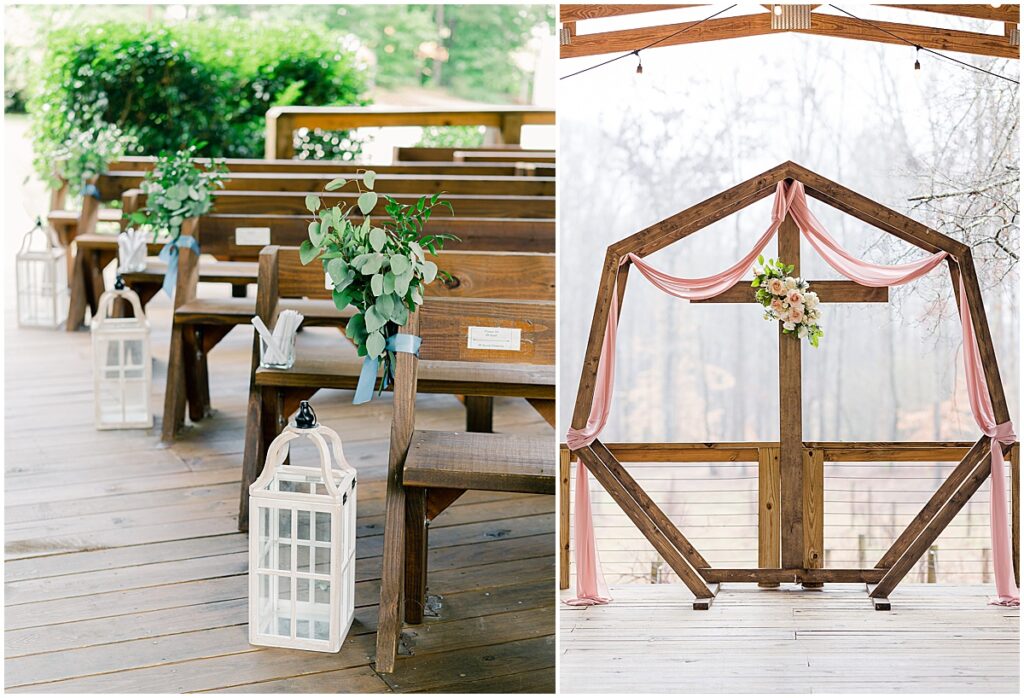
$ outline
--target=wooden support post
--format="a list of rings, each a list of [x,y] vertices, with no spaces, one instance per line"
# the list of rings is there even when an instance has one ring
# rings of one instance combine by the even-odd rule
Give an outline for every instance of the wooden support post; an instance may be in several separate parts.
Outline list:
[[[785,568],[798,568],[803,566],[805,556],[803,511],[804,503],[802,438],[801,339],[795,334],[783,334],[780,322],[779,332],[780,471],[781,477],[781,565]],[[787,215],[779,230],[778,237],[778,257],[788,265],[794,265],[793,276],[799,276],[800,249],[799,230],[791,215]]]
[[[500,138],[502,143],[512,145],[517,145],[521,143],[521,129],[523,125],[523,114],[510,112],[501,115],[501,119]]]
[[[563,444],[559,451],[559,589],[569,589],[570,565],[570,480],[571,464],[570,451]]]
[[[780,530],[781,525],[779,448],[766,447],[758,449],[759,464],[758,473],[759,500],[758,509],[758,567],[764,569],[781,568]],[[779,587],[779,582],[767,581],[758,583],[758,587],[767,588]]]
[[[803,477],[804,495],[803,500],[804,534],[804,569],[819,569],[823,568],[824,546],[824,497],[823,493],[824,473],[824,451],[819,448],[808,448],[803,451]],[[803,588],[820,588],[824,584],[820,582],[803,581]]]
[[[902,553],[875,588],[870,591],[871,598],[886,598],[925,553],[955,516],[988,477],[991,471],[991,462],[988,451],[984,446],[989,443],[989,437],[983,436],[977,443],[983,447],[971,450],[961,463],[968,469],[969,473],[947,500],[942,505],[909,547]]]
[[[427,489],[419,488],[406,488],[406,535],[404,605],[404,621],[412,625],[422,623],[426,598],[427,578],[428,524],[426,508]]]

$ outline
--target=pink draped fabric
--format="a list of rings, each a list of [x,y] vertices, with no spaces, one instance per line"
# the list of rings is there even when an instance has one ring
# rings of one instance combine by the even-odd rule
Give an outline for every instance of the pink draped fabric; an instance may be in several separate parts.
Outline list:
[[[931,271],[947,257],[946,252],[938,252],[918,261],[896,265],[880,265],[858,259],[840,246],[828,233],[808,208],[803,184],[796,182],[788,186],[781,181],[776,189],[771,225],[757,241],[751,251],[734,265],[716,275],[694,279],[674,277],[652,267],[632,252],[620,262],[630,261],[655,286],[671,295],[688,300],[705,300],[726,291],[741,279],[778,230],[788,212],[815,251],[834,269],[847,278],[865,286],[884,287],[901,285],[917,279]],[[993,554],[998,598],[994,603],[1005,605],[1019,605],[1019,593],[1013,579],[1008,518],[1006,507],[1005,467],[1001,448],[993,445],[1013,443],[1016,439],[1011,423],[996,424],[962,283],[960,289],[965,361],[969,399],[978,426],[993,440],[991,522]],[[580,462],[577,470],[575,530],[577,563],[576,580],[577,597],[566,602],[573,605],[603,604],[611,600],[598,562],[590,505],[587,469]],[[612,299],[599,361],[594,397],[587,424],[581,429],[569,428],[566,441],[570,449],[576,450],[591,444],[605,427],[610,413],[614,376],[615,339],[618,316],[618,289],[613,287]]]

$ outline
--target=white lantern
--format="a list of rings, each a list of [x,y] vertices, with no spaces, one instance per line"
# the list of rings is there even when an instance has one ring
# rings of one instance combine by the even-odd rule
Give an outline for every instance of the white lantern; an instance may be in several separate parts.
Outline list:
[[[119,277],[115,289],[102,294],[98,306],[97,314],[91,325],[94,365],[95,418],[97,429],[148,428],[154,423],[150,406],[151,378],[151,358],[149,340],[149,325],[137,294],[124,286]],[[110,312],[116,299],[122,299],[133,307],[133,317],[111,317]]]
[[[69,294],[65,256],[66,252],[53,238],[52,234],[43,225],[41,219],[37,218],[35,225],[23,238],[16,260],[17,305],[18,323],[22,327],[43,327],[56,328],[67,319]]]
[[[302,401],[294,426],[289,426],[270,444],[263,473],[250,487],[249,638],[251,644],[329,652],[338,652],[353,620],[355,584],[356,472],[344,458],[341,439],[335,431],[317,424],[315,416],[307,401]],[[283,465],[292,441],[305,438],[313,441],[321,460],[318,466]]]

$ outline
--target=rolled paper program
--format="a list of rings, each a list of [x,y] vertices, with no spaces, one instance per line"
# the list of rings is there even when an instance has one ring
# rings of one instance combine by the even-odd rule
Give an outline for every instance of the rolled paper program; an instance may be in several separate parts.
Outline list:
[[[143,271],[146,265],[145,259],[147,255],[147,232],[140,229],[129,228],[118,235],[118,272],[122,274]]]

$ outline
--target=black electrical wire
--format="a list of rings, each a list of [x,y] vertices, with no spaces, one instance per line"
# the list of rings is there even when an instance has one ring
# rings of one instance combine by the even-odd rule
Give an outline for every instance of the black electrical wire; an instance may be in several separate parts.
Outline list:
[[[723,13],[737,6],[735,3],[711,15],[693,23],[675,32],[638,49],[632,50],[623,54],[610,59],[559,78],[560,80],[564,80],[604,66],[629,56],[636,55],[639,59],[639,52],[653,47],[669,39],[686,32],[695,27],[714,18]]]
[[[924,51],[967,68],[975,70],[1010,82],[1019,85],[1019,81],[998,73],[991,71],[920,45],[883,28],[869,21],[855,15],[835,5],[830,3],[829,6],[838,11],[854,19],[913,47],[919,51]]]

